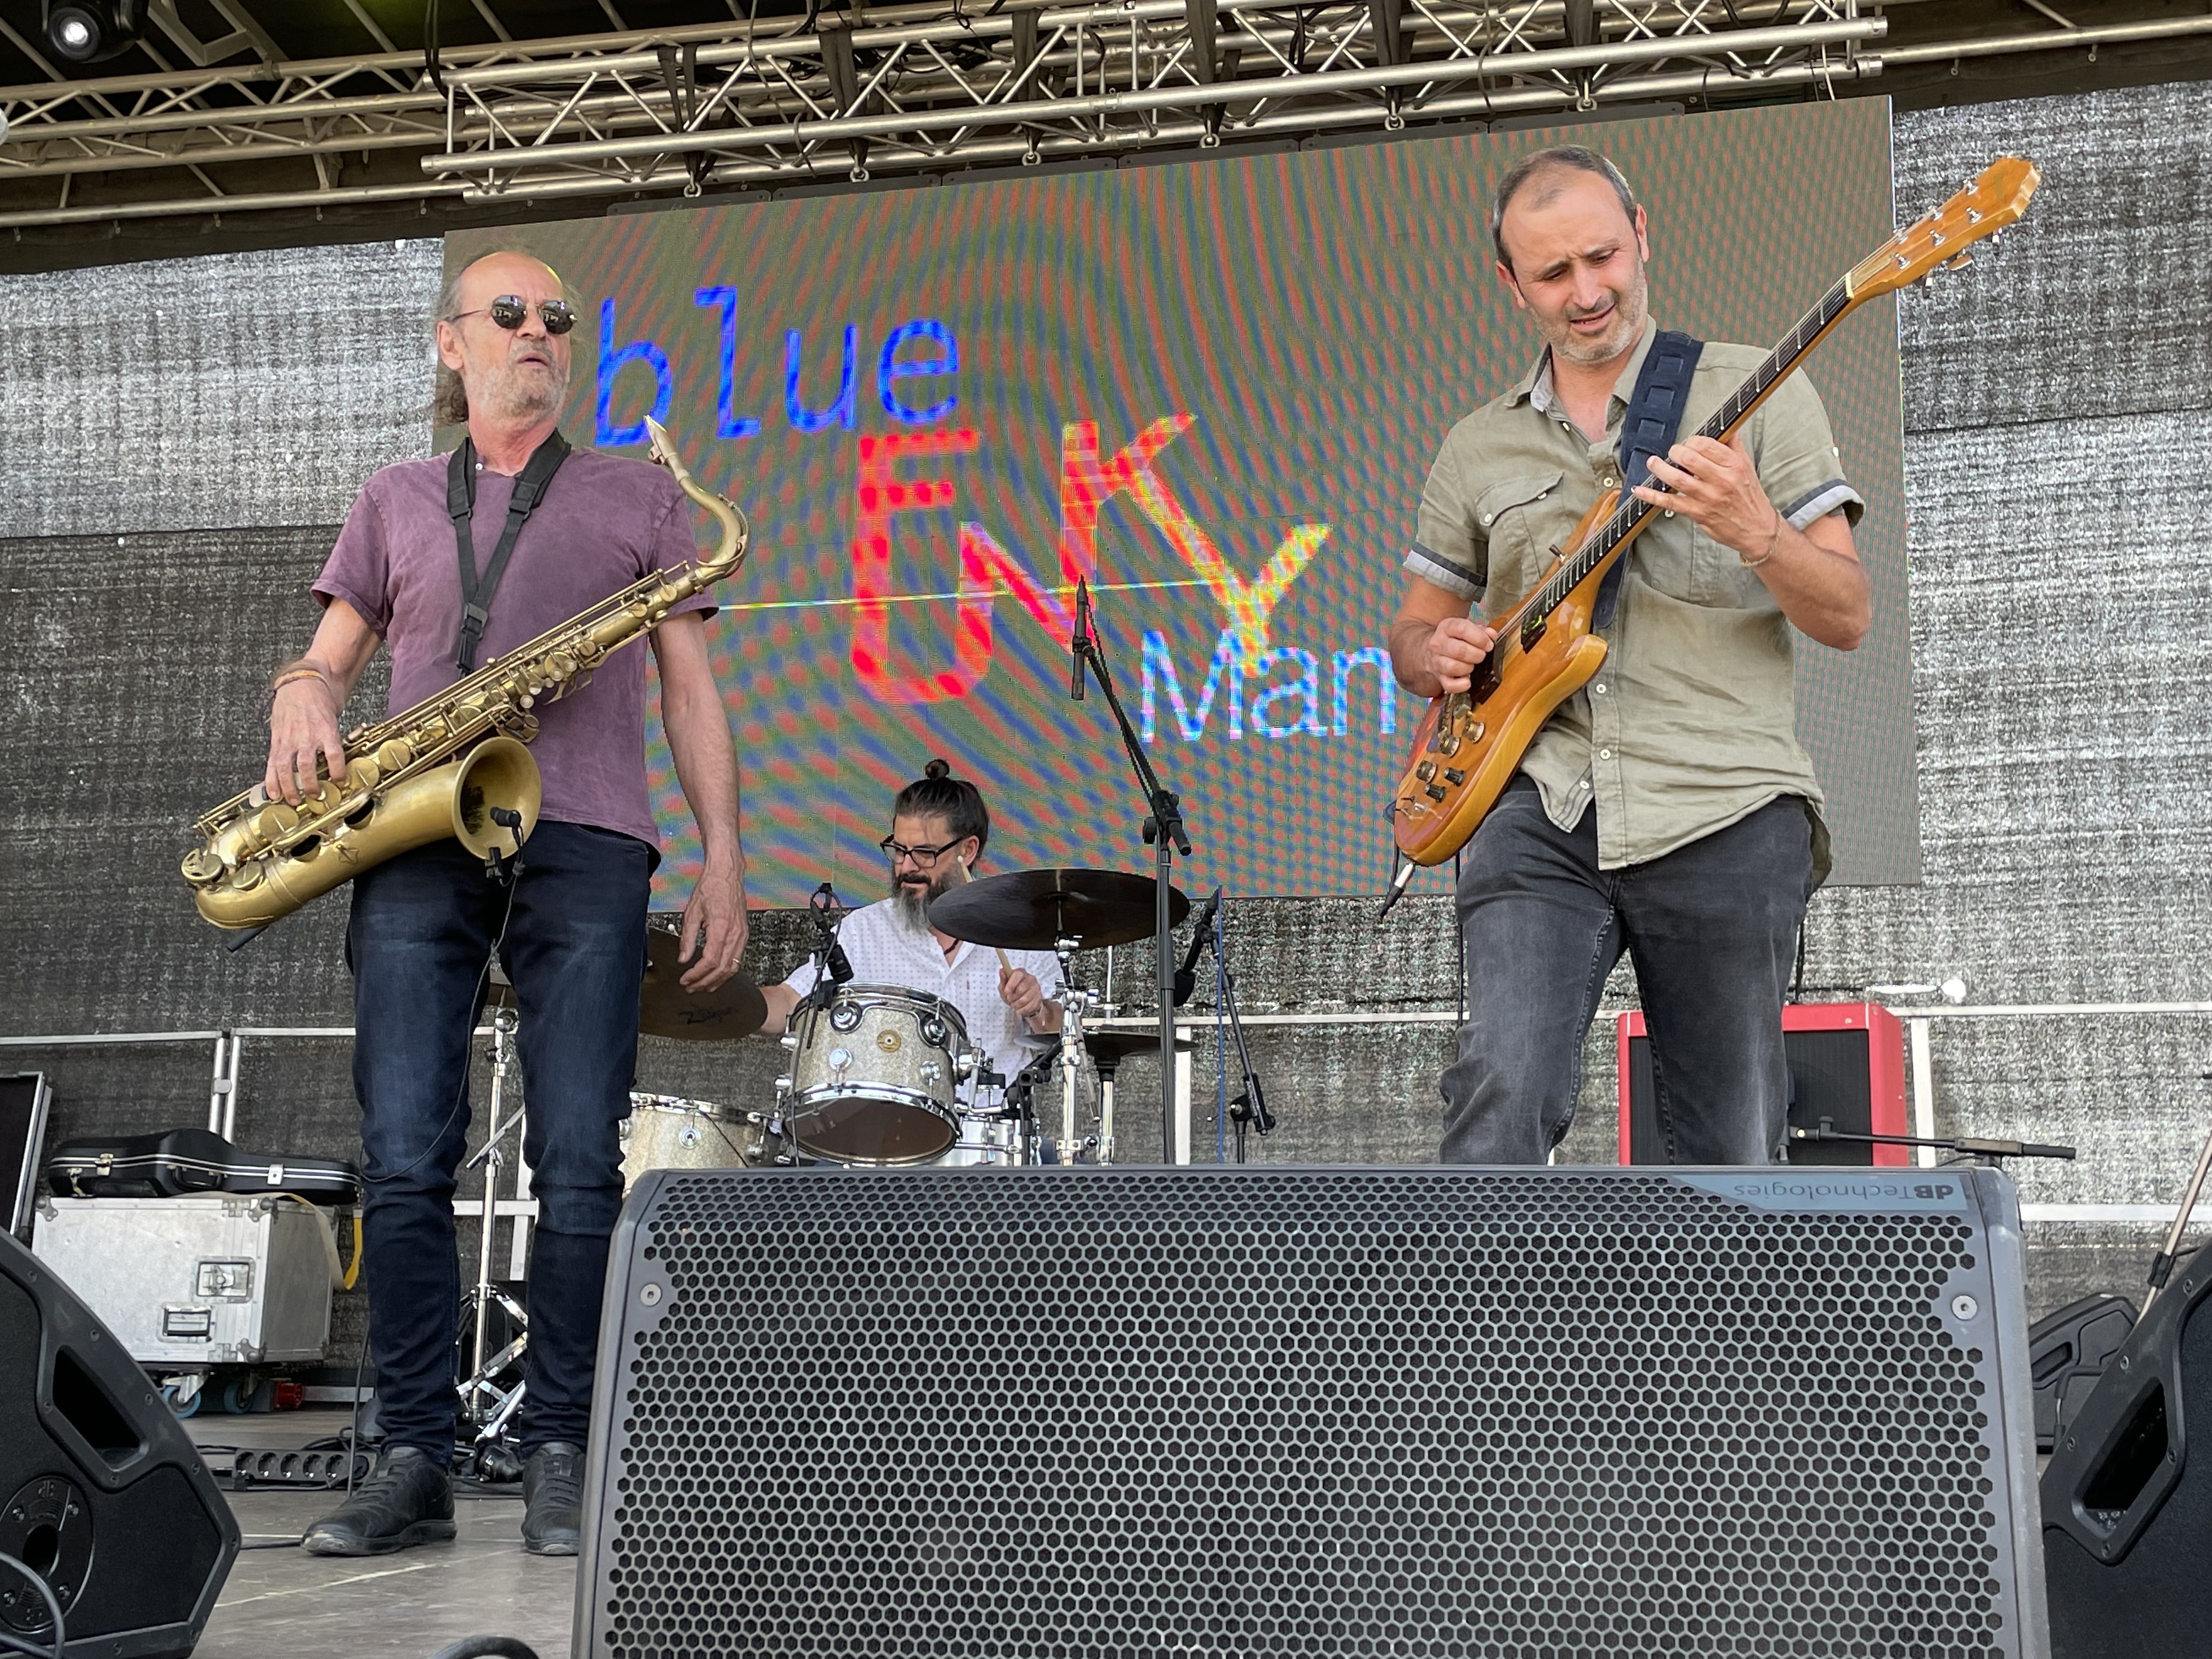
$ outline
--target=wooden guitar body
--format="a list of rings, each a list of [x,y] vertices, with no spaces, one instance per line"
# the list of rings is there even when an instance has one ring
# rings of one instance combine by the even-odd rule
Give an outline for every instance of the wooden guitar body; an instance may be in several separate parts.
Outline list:
[[[1419,866],[1443,863],[1465,844],[1511,779],[1540,727],[1557,708],[1595,677],[1608,650],[1590,630],[1596,593],[1613,561],[1608,560],[1571,589],[1564,600],[1536,622],[1533,639],[1510,613],[1488,659],[1478,668],[1471,691],[1434,698],[1415,733],[1407,766],[1395,793],[1393,817],[1397,845],[1405,858]],[[1595,526],[1611,518],[1618,496],[1608,491],[1586,514],[1568,542],[1569,551],[1547,570],[1546,580],[1562,568]]]

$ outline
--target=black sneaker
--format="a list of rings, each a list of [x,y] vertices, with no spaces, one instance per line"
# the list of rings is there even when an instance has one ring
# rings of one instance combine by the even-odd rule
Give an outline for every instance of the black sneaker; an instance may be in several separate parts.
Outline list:
[[[523,1480],[526,1508],[521,1531],[526,1551],[537,1555],[570,1556],[577,1554],[580,1540],[583,1449],[571,1443],[551,1442],[532,1451],[525,1463]]]
[[[426,1542],[452,1540],[457,1536],[449,1474],[419,1447],[398,1444],[381,1452],[366,1479],[337,1510],[309,1527],[301,1546],[308,1553],[335,1556],[381,1555]]]

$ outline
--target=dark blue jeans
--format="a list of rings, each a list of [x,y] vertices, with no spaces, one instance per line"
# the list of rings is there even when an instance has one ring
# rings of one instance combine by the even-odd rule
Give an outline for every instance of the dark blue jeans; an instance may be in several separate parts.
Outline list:
[[[630,836],[564,823],[541,822],[525,846],[511,890],[486,878],[482,861],[450,840],[393,859],[356,877],[347,943],[356,997],[354,1074],[366,1156],[365,1267],[381,1421],[392,1443],[419,1446],[443,1462],[452,1454],[458,1417],[454,1344],[459,1314],[459,1270],[453,1199],[470,1123],[467,1068],[495,940],[518,993],[518,1044],[528,1109],[524,1150],[539,1209],[530,1258],[526,1398],[518,1432],[525,1453],[551,1440],[585,1443],[609,1237],[623,1198],[617,1132],[633,1082],[652,849]]]
[[[1567,1131],[1579,1091],[1583,1044],[1607,976],[1626,949],[1634,965],[1651,1046],[1658,1121],[1671,1163],[1746,1165],[1780,1161],[1785,1144],[1789,1084],[1780,1017],[1811,884],[1810,826],[1802,800],[1785,796],[1729,826],[1651,861],[1613,871],[1599,870],[1594,806],[1570,832],[1551,823],[1534,784],[1517,776],[1480,827],[1463,856],[1456,902],[1467,946],[1470,1018],[1460,1030],[1458,1059],[1443,1073],[1445,1163],[1540,1164]]]

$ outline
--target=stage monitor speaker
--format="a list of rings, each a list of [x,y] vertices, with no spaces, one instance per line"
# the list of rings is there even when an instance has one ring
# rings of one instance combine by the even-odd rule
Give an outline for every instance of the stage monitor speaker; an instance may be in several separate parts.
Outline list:
[[[2118,1295],[2100,1292],[2070,1304],[2036,1322],[2030,1328],[2030,1371],[2033,1377],[2038,1451],[2046,1455],[2056,1451],[2060,1433],[2080,1413],[2138,1317],[2134,1304]]]
[[[1901,1024],[1878,1003],[1789,1004],[1783,1010],[1785,1054],[1791,1083],[1790,1126],[1810,1130],[1822,1125],[1853,1133],[1905,1135],[1910,1133]],[[1641,1011],[1629,1011],[1618,1017],[1619,1157],[1623,1164],[1662,1164],[1668,1162],[1656,1115],[1650,1042]],[[1786,1152],[1790,1165],[1905,1167],[1913,1162],[1911,1148],[1840,1141],[1791,1142]]]
[[[76,1659],[167,1659],[191,1653],[240,1547],[239,1528],[196,1448],[118,1341],[56,1276],[12,1237],[0,1237],[0,1551],[27,1563],[49,1583],[62,1607],[67,1654]],[[45,1601],[13,1571],[0,1567],[0,1630],[21,1644],[15,1651],[51,1652],[54,1630]]]
[[[1487,1656],[1576,1659],[1705,1656],[2039,1659],[2045,1654],[2020,1235],[2014,1188],[1998,1172],[1214,1167],[653,1173],[634,1190],[613,1242],[592,1419],[574,1652],[597,1659],[714,1652],[769,1656]]]
[[[2108,1360],[2100,1379],[2064,1429],[2040,1483],[2054,1654],[2060,1659],[2201,1659],[2212,1650],[2212,1444],[2197,1437],[2212,1430],[2212,1263],[2201,1253],[2182,1259],[2171,1282]]]

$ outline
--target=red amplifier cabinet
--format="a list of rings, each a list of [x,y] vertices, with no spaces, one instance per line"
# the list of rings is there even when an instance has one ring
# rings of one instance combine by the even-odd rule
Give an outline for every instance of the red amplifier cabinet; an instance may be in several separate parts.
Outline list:
[[[1857,1133],[1910,1134],[1902,1026],[1885,1007],[1867,1001],[1839,1004],[1790,1004],[1783,1009],[1785,1049],[1792,1081],[1791,1127],[1813,1129],[1825,1118],[1832,1129]],[[1621,1164],[1662,1164],[1652,1098],[1651,1049],[1640,1010],[1618,1016],[1619,1154]],[[1912,1148],[1844,1142],[1793,1142],[1787,1152],[1790,1164],[1902,1166],[1912,1162]]]

